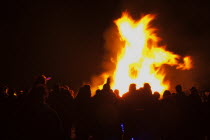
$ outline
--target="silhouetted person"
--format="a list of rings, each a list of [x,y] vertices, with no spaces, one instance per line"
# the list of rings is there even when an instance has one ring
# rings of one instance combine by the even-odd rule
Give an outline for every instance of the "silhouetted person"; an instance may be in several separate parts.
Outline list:
[[[189,103],[187,97],[183,91],[182,92],[182,87],[181,85],[177,85],[175,88],[176,90],[176,94],[175,99],[176,97],[176,105],[178,109],[177,117],[176,122],[177,120],[177,128],[176,132],[177,132],[176,136],[178,136],[175,138],[182,140],[182,139],[186,139],[186,136],[189,134],[186,132],[188,129],[188,123],[189,119],[188,121],[189,111]]]
[[[119,113],[119,109],[117,103],[117,98],[115,94],[111,89],[108,81],[107,83],[103,85],[103,89],[101,90],[97,90],[97,92],[93,99],[94,107],[94,123],[95,127],[94,132],[94,139],[101,140],[117,140],[121,138]]]
[[[152,95],[152,92],[151,87],[149,83],[144,83],[144,88],[143,86],[144,92],[144,93],[148,95]]]
[[[120,90],[116,89],[114,91],[115,96],[119,99],[120,97],[119,91]]]
[[[4,86],[0,86],[0,102],[5,100],[8,96],[8,87]]]
[[[23,105],[19,108],[14,117],[15,124],[14,125],[13,139],[28,140],[58,140],[63,140],[65,139],[61,122],[56,112],[52,109],[46,104],[46,100],[48,96],[48,90],[45,85],[42,84],[38,84],[32,88],[25,101]]]
[[[151,138],[155,140],[159,140],[161,135],[160,134],[160,125],[161,127],[160,118],[160,110],[161,104],[160,97],[160,93],[156,91],[157,92],[154,92],[153,96],[153,100],[151,109],[151,113],[149,113],[155,117],[152,119],[151,120],[150,127],[151,125],[151,130],[153,137]]]
[[[144,127],[143,122],[143,121],[145,109],[144,103],[142,101],[144,100],[142,95],[144,94],[143,91],[143,87],[141,91],[141,92],[136,90],[136,84],[130,84],[129,89],[129,91],[122,96],[124,97],[122,97],[124,101],[123,106],[122,118],[124,123],[125,129],[124,139],[132,139],[130,138],[139,139],[142,135]]]
[[[8,95],[7,104],[8,114],[9,116],[7,117],[11,117],[12,114],[16,109],[17,104],[18,106],[17,97],[15,94],[16,93],[14,89],[10,88],[8,90]]]
[[[141,99],[142,97],[142,103],[144,110],[142,113],[143,117],[140,121],[142,123],[139,125],[143,125],[142,133],[141,138],[147,140],[153,139],[157,139],[157,137],[159,134],[159,126],[158,128],[159,120],[159,102],[158,100],[154,100],[154,96],[156,96],[152,94],[152,90],[150,84],[148,83],[144,83],[144,85],[141,92],[142,92]]]
[[[177,133],[176,134],[177,125],[176,127],[177,121],[178,119],[179,121],[179,117],[177,116],[178,112],[178,108],[176,107],[176,103],[175,96],[173,96],[169,90],[165,90],[163,94],[163,97],[161,101],[160,112],[160,133],[161,135],[163,140],[173,140]]]
[[[48,78],[44,75],[41,75],[37,77],[34,83],[35,86],[41,84],[46,85],[48,80],[52,79],[49,77]]]
[[[9,88],[8,91],[8,97],[11,98],[16,98],[16,94],[15,96],[16,92],[13,88]]]
[[[153,97],[155,101],[158,101],[160,98],[160,93],[158,92],[154,92]]]
[[[47,101],[50,106],[57,112],[61,120],[64,127],[65,134],[69,139],[71,136],[71,130],[73,123],[73,116],[74,118],[73,109],[73,91],[68,88],[70,87],[66,86],[55,85],[53,90],[50,95]]]
[[[188,111],[187,118],[188,116],[187,128],[188,136],[191,136],[190,139],[195,140],[199,140],[199,136],[200,138],[202,133],[202,127],[201,129],[202,125],[201,126],[202,122],[202,118],[203,119],[201,115],[202,113],[201,109],[202,105],[202,102],[200,97],[198,93],[198,90],[194,87],[193,86],[190,90],[191,94],[188,97],[187,103],[188,105]]]
[[[91,93],[90,86],[88,85],[83,85],[85,86],[81,87],[75,99],[75,118],[76,136],[78,140],[86,140],[91,136],[92,120],[92,110]]]
[[[178,85],[175,87],[176,91],[176,95],[179,96],[185,96],[185,94],[182,90],[182,86],[180,85]]]
[[[8,106],[8,87],[3,85],[1,85],[0,88],[0,134],[1,132],[0,137],[0,139],[7,139],[7,134],[6,134],[8,129],[8,125],[7,127],[8,121],[8,116],[10,111],[7,109],[9,109]]]
[[[136,92],[136,84],[130,84],[129,89],[130,94],[131,93]]]
[[[171,92],[169,90],[165,90],[163,94],[163,100],[166,100],[171,97]]]

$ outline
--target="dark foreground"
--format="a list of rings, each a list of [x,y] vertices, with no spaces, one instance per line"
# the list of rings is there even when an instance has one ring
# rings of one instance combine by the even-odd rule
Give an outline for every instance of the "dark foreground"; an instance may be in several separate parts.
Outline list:
[[[61,85],[55,85],[51,90],[46,84],[46,78],[42,75],[34,84],[30,90],[20,91],[16,91],[10,88],[3,86],[0,89],[0,140],[72,140],[70,139],[79,140],[210,140],[210,96],[206,95],[205,92],[200,92],[194,86],[190,90],[190,94],[186,95],[182,90],[180,85],[176,86],[176,93],[171,93],[169,90],[164,92],[162,99],[160,99],[160,94],[156,92],[153,95],[149,84],[145,84],[143,88],[137,89],[136,88],[135,84],[131,84],[128,92],[123,95],[123,97],[119,97],[119,94],[117,90],[113,91],[110,88],[109,81],[104,85],[102,90],[97,90],[95,96],[91,97],[91,92],[89,84],[81,87],[76,97],[74,97],[74,93],[67,86]]]

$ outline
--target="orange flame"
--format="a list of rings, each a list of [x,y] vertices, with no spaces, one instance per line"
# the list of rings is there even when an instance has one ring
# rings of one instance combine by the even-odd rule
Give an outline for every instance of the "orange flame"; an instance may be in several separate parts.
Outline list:
[[[156,29],[151,27],[150,23],[156,16],[148,14],[136,22],[128,15],[125,11],[122,15],[122,17],[114,21],[118,28],[120,36],[122,41],[124,41],[125,45],[120,52],[117,57],[116,68],[113,77],[113,83],[112,88],[120,90],[120,95],[128,91],[129,85],[134,82],[137,86],[137,88],[142,87],[144,83],[150,83],[153,92],[156,91],[162,93],[164,90],[169,89],[169,82],[164,82],[164,80],[166,73],[164,70],[163,65],[168,65],[176,67],[176,69],[187,70],[192,69],[191,58],[187,56],[183,58],[180,56],[169,51],[165,50],[165,46],[158,46],[160,39],[155,33]]]

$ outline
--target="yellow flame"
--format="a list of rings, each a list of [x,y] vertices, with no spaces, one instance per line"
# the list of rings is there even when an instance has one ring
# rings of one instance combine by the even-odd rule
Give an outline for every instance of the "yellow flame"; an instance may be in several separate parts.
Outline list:
[[[188,70],[192,68],[191,59],[188,55],[182,59],[182,57],[169,51],[165,51],[165,46],[158,46],[160,39],[155,33],[156,29],[151,27],[150,23],[156,16],[148,14],[136,22],[127,14],[129,13],[124,12],[121,18],[117,19],[115,22],[118,28],[120,36],[122,41],[124,41],[125,45],[117,56],[116,69],[113,76],[113,84],[112,88],[120,90],[120,95],[128,91],[129,85],[134,82],[137,86],[137,88],[142,87],[144,83],[149,83],[151,86],[153,92],[157,91],[161,93],[165,90],[169,88],[169,82],[164,82],[164,78],[166,74],[165,70],[160,66],[167,65],[174,66],[178,69],[184,70]]]

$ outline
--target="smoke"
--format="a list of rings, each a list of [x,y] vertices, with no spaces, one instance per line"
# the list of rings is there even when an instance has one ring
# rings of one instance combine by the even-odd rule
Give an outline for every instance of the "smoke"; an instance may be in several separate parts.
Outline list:
[[[105,31],[103,36],[105,41],[104,48],[105,54],[103,58],[102,64],[101,64],[103,72],[101,74],[93,76],[91,79],[92,94],[93,93],[98,89],[101,89],[103,84],[105,84],[107,78],[108,78],[113,75],[115,68],[116,68],[117,56],[120,52],[122,50],[122,46],[124,46],[124,41],[123,43],[120,39],[120,36],[118,32],[117,27],[113,24]]]

